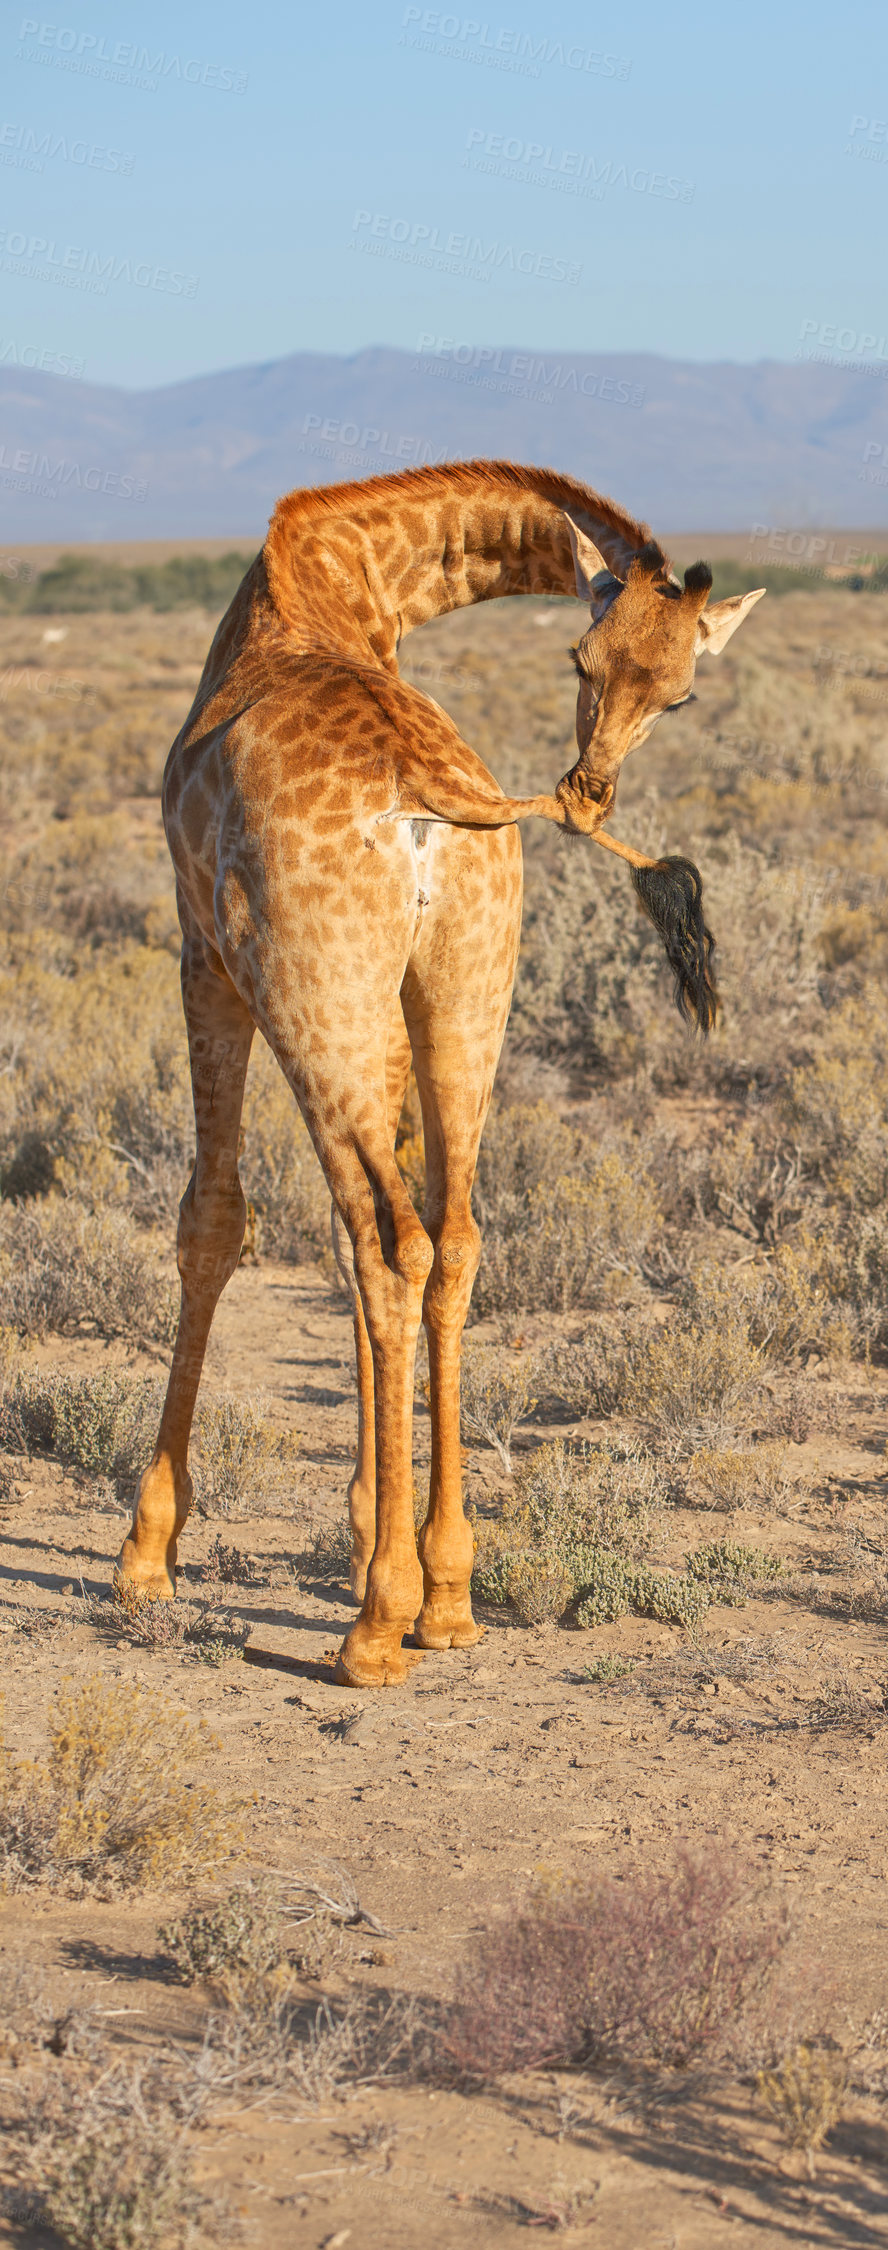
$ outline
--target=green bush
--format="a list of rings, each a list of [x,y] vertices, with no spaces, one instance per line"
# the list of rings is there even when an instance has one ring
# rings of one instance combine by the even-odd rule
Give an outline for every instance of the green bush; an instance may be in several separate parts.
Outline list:
[[[690,1576],[708,1589],[711,1599],[733,1606],[742,1606],[752,1586],[763,1583],[772,1583],[783,1574],[783,1566],[780,1560],[765,1550],[725,1539],[721,1539],[702,1546],[687,1556],[685,1567]]]
[[[254,556],[233,550],[219,557],[199,554],[172,556],[166,562],[131,566],[80,553],[67,553],[33,578],[0,576],[0,606],[31,615],[96,611],[127,612],[143,606],[160,612],[194,604],[221,613],[229,604]]]

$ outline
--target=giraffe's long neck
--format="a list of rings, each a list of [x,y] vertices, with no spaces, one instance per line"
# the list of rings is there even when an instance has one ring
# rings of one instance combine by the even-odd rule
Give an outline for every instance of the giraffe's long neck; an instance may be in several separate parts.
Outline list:
[[[473,463],[289,495],[275,511],[263,553],[272,603],[301,646],[337,645],[393,666],[398,644],[413,627],[455,608],[507,594],[575,593],[575,579],[567,515],[591,537],[606,566],[621,574],[649,536],[647,528],[578,482],[545,470],[519,469],[504,463]]]

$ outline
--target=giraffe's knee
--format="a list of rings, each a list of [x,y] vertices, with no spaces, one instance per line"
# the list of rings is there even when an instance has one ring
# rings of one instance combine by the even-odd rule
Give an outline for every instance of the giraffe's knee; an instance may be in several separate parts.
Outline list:
[[[410,1221],[397,1224],[386,1255],[375,1225],[361,1229],[355,1238],[354,1255],[360,1293],[371,1341],[375,1345],[407,1324],[419,1325],[423,1294],[434,1259],[433,1244],[418,1220],[412,1215]]]
[[[414,1226],[400,1230],[396,1242],[393,1261],[395,1270],[404,1281],[424,1285],[432,1269],[435,1255],[433,1243],[417,1221]]]
[[[439,1307],[443,1311],[454,1301],[468,1300],[480,1262],[481,1244],[480,1231],[471,1213],[467,1212],[444,1222],[436,1241],[434,1265],[427,1291],[427,1305],[433,1312]]]

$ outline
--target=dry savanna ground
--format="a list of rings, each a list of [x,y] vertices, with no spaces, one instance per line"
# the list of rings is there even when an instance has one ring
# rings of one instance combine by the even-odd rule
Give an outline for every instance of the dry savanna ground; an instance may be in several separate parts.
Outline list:
[[[182,1544],[179,1602],[144,1609],[114,1590],[111,1566],[153,1428],[174,1315],[174,1228],[192,1145],[172,892],[157,803],[163,755],[188,706],[214,622],[208,608],[0,612],[3,968],[0,972],[0,1603],[5,1701],[1,1783],[0,2240],[130,2250],[231,2239],[276,2246],[517,2244],[534,2227],[621,2250],[875,2246],[888,2238],[888,1960],[886,1956],[888,1481],[888,599],[814,581],[763,603],[719,662],[701,662],[695,708],[665,720],[624,776],[615,832],[649,851],[684,850],[700,864],[719,951],[724,1020],[707,1047],[689,1037],[671,1005],[668,971],[621,868],[552,830],[527,835],[528,898],[516,1000],[476,1192],[486,1246],[465,1353],[464,1444],[484,1639],[475,1650],[424,1657],[402,1689],[373,1697],[333,1685],[332,1657],[347,1617],[343,1520],[356,1413],[349,1316],[328,1251],[327,1200],[308,1141],[268,1055],[256,1053],[243,1132],[248,1246],[217,1316],[198,1417],[195,1512]],[[402,668],[448,708],[509,790],[550,787],[571,758],[574,682],[566,652],[582,615],[529,600],[454,615],[413,637]],[[429,1432],[421,1351],[416,1382],[417,1510],[428,1478]],[[408,1099],[400,1161],[421,1196],[422,1134]]]

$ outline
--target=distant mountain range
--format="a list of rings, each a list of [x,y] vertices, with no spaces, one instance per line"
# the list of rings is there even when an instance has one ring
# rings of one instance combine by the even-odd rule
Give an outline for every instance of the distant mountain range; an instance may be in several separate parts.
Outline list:
[[[561,468],[610,494],[661,532],[745,530],[753,524],[879,527],[888,523],[888,363],[699,364],[642,354],[602,355],[441,346],[432,341],[416,352],[374,346],[347,357],[307,352],[144,391],[126,391],[14,365],[0,346],[0,489],[3,544],[212,537],[259,543],[276,498],[294,485],[333,482],[449,458],[500,456]]]

